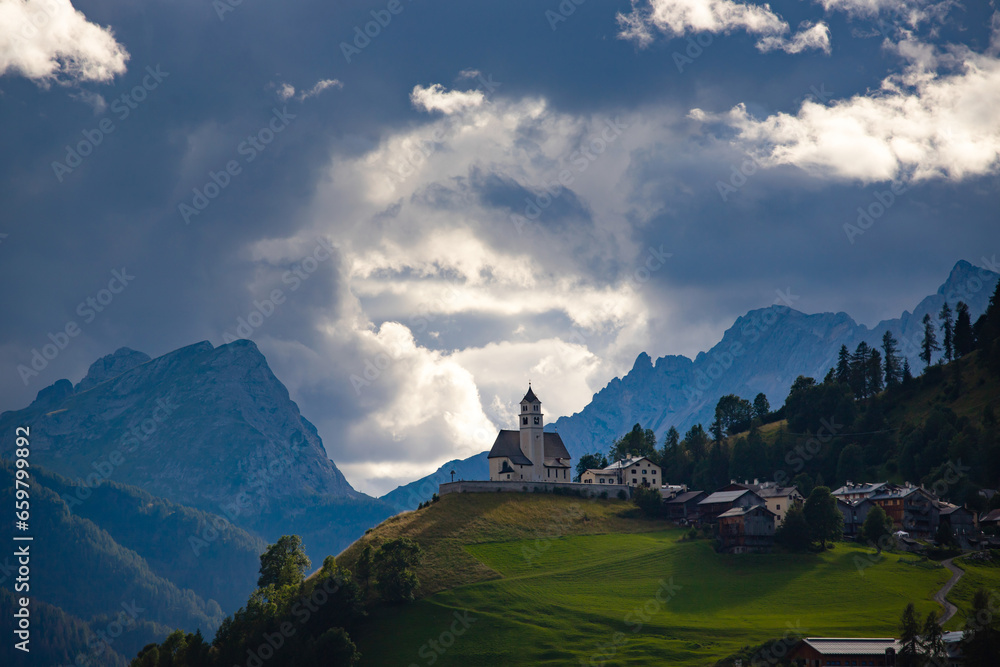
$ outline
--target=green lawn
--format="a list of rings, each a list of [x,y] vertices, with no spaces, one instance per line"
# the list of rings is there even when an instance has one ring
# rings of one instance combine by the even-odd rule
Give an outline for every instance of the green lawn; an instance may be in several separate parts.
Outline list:
[[[856,558],[867,558],[868,551],[845,543],[821,555],[717,555],[708,541],[680,542],[680,530],[663,530],[652,533],[572,535],[550,540],[522,540],[469,544],[463,550],[502,578],[457,586],[403,607],[379,612],[356,638],[365,665],[520,665],[610,664],[708,665],[740,648],[782,635],[790,628],[807,635],[893,636],[904,605],[912,600],[921,615],[940,609],[931,596],[950,576],[945,568],[908,564],[892,553],[859,573]]]

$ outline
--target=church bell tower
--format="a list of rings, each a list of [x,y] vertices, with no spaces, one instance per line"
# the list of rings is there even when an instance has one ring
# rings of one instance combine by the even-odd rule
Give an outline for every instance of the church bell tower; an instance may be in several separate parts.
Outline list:
[[[541,410],[541,403],[532,390],[529,382],[529,389],[520,403],[521,410],[519,415],[520,425],[520,449],[532,462],[532,472],[531,476],[534,481],[545,481],[544,436],[543,432],[544,416]]]

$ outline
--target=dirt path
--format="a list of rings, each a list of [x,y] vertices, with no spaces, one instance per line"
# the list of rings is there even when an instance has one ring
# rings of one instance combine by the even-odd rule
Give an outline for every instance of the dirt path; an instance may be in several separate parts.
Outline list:
[[[942,564],[952,573],[951,577],[938,592],[934,595],[934,599],[943,606],[945,610],[944,614],[939,621],[939,625],[943,626],[946,622],[952,618],[957,611],[956,606],[946,600],[946,596],[963,575],[964,571],[956,565],[953,564],[953,557],[942,561]]]

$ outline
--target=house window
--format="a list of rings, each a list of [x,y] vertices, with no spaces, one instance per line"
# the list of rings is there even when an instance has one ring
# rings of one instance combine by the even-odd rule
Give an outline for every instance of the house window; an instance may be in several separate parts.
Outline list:
[[[781,505],[779,504],[778,505],[777,503],[776,508],[779,512],[781,509]]]

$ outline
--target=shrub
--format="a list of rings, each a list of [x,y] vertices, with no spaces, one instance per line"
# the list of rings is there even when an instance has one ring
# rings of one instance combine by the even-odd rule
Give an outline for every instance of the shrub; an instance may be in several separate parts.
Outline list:
[[[617,496],[618,500],[627,500],[628,496],[624,489],[618,491]]]

